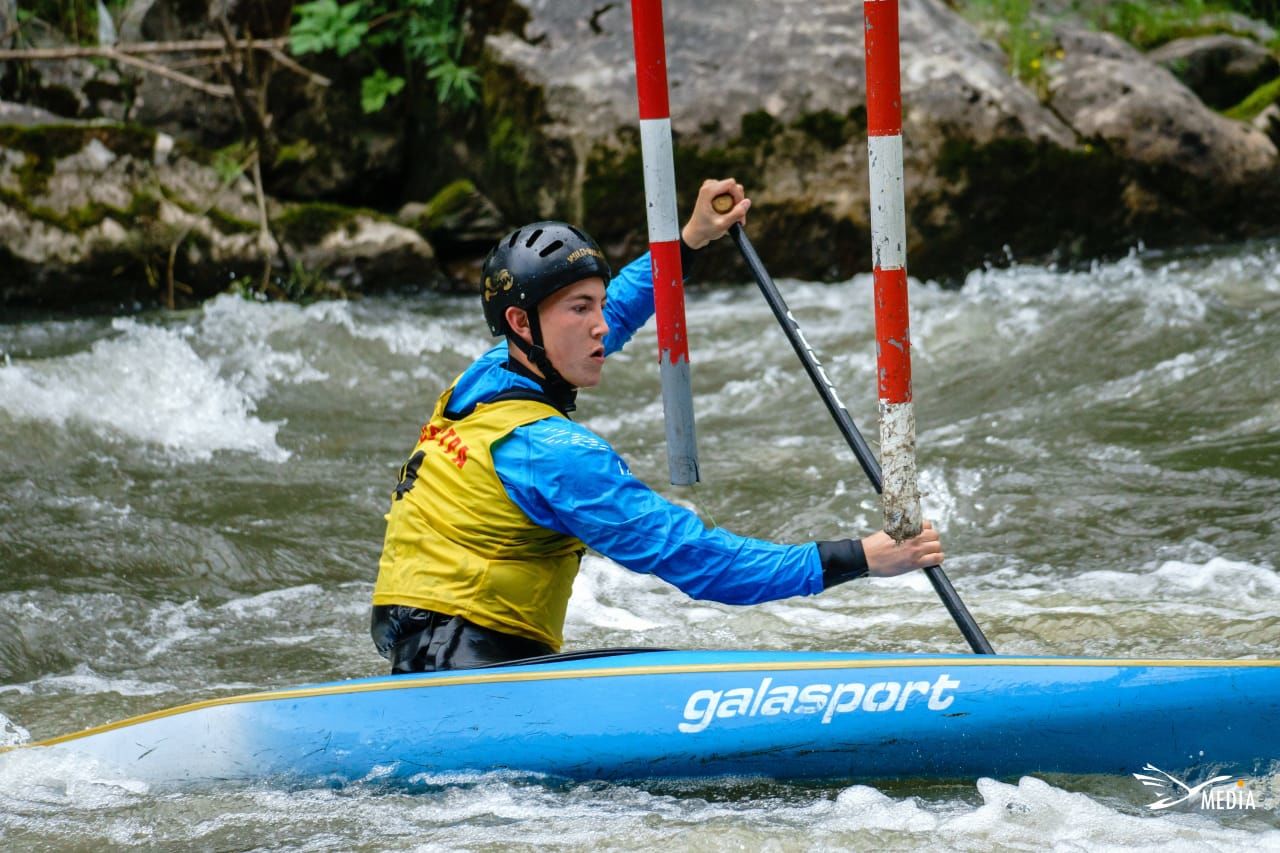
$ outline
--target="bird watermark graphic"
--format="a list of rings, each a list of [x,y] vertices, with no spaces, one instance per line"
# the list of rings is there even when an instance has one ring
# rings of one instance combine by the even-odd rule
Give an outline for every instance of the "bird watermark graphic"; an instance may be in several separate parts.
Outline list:
[[[1245,785],[1244,779],[1236,779],[1235,785],[1219,785],[1236,778],[1230,775],[1218,775],[1196,785],[1192,786],[1148,762],[1142,769],[1148,773],[1133,773],[1134,778],[1140,781],[1144,786],[1157,789],[1161,792],[1160,798],[1146,806],[1152,810],[1163,810],[1188,802],[1194,802],[1198,796],[1200,808],[1212,810],[1249,810],[1258,808],[1253,791]]]

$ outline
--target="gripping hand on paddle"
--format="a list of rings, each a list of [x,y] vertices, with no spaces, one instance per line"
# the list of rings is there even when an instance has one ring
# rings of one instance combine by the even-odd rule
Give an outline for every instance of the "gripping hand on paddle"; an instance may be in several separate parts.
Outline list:
[[[896,576],[910,571],[940,564],[944,557],[939,535],[929,521],[924,521],[922,532],[916,537],[897,543],[883,530],[861,539],[868,567],[868,572],[871,576],[886,577]]]
[[[696,250],[725,235],[733,224],[744,223],[751,202],[745,195],[744,188],[732,178],[705,180],[699,190],[692,214],[682,230],[681,235],[686,245]]]

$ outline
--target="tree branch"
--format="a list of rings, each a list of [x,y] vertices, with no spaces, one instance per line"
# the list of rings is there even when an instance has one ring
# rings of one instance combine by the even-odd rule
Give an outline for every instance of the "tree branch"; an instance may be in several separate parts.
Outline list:
[[[208,83],[199,79],[156,63],[130,55],[107,50],[100,54],[102,57],[137,67],[161,77],[172,80],[215,97],[228,98],[233,97],[233,89],[228,86]]]
[[[52,48],[28,48],[0,49],[0,60],[34,60],[102,57],[117,53],[132,54],[155,54],[197,52],[223,52],[228,46],[224,39],[205,39],[158,42],[144,42],[121,44],[113,46],[72,46]],[[242,49],[254,49],[266,51],[279,50],[288,44],[287,36],[273,39],[256,40],[235,40],[231,46]]]
[[[283,67],[308,79],[314,84],[326,87],[331,85],[331,79],[306,68],[289,57],[282,50],[289,43],[286,37],[258,40],[253,39],[191,40],[167,42],[145,42],[108,46],[84,46],[45,48],[0,49],[0,61],[15,60],[60,60],[80,58],[104,58],[135,66],[217,97],[231,97],[233,93],[230,88],[207,83],[172,70],[166,66],[137,58],[143,55],[183,53],[224,53],[229,50],[260,51],[267,53]]]

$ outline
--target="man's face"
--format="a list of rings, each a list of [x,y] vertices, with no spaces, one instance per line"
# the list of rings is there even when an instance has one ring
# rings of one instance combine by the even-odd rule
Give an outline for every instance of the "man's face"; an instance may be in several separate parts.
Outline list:
[[[538,307],[545,349],[552,364],[571,385],[581,388],[593,387],[600,382],[605,354],[603,340],[609,330],[603,315],[606,293],[604,282],[600,277],[591,277],[561,289],[543,301]]]

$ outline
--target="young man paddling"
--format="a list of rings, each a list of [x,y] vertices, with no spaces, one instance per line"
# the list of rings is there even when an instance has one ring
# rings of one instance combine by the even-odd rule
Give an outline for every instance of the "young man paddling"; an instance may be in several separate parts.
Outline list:
[[[492,334],[507,339],[480,357],[440,396],[394,491],[373,603],[371,631],[375,645],[396,672],[460,669],[554,653],[560,649],[565,614],[579,563],[588,546],[633,571],[657,574],[694,598],[747,605],[819,591],[865,575],[894,576],[942,561],[940,538],[927,522],[920,536],[897,545],[882,531],[861,539],[782,545],[705,527],[695,513],[671,503],[632,476],[627,464],[601,437],[570,419],[578,389],[598,385],[606,356],[620,349],[655,311],[649,258],[643,255],[613,277],[601,251],[587,234],[563,222],[538,222],[509,233],[491,250],[483,269],[483,309]],[[681,237],[686,271],[695,253],[744,219],[751,203],[735,180],[705,181]],[[729,192],[736,203],[725,215],[714,212],[712,198]]]

